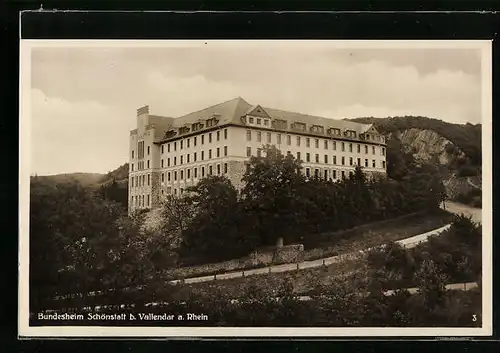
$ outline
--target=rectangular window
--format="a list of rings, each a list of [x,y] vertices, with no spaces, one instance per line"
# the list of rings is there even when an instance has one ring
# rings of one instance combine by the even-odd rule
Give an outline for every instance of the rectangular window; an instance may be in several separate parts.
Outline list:
[[[197,137],[194,137],[193,144],[194,147],[196,147],[197,143]]]
[[[150,204],[150,196],[148,193],[147,198],[147,206],[151,205]]]
[[[227,163],[224,163],[224,174],[227,174],[228,170],[228,166]]]
[[[267,143],[271,143],[271,133],[268,132],[267,135]]]
[[[217,164],[217,175],[220,175],[220,164]]]
[[[365,159],[365,167],[368,167],[368,159]]]
[[[205,175],[205,167],[202,167],[201,171],[202,169],[202,179]]]
[[[161,168],[164,168],[164,161],[165,160],[161,159]]]
[[[224,146],[224,156],[227,156],[228,154],[228,150],[227,146]]]
[[[170,158],[167,158],[167,167],[170,167]]]
[[[301,161],[301,153],[299,152],[297,152],[297,160],[300,161]]]
[[[201,143],[203,146],[204,142],[204,135],[201,135]]]
[[[196,162],[197,160],[197,152],[194,152],[193,157],[193,161]]]
[[[335,152],[336,150],[336,141],[332,141],[332,147]]]
[[[374,160],[372,160],[372,167],[375,168],[376,166],[376,161]]]
[[[316,154],[315,157],[315,162],[318,163],[319,163],[319,154]]]
[[[351,157],[350,156],[349,161],[350,166],[354,165],[353,164],[353,158]]]
[[[343,171],[341,172],[342,178],[343,180],[345,177],[345,171]]]
[[[259,118],[256,119],[258,125],[261,125],[261,119]]]
[[[184,149],[183,148],[183,140],[181,140],[180,143],[180,150]]]
[[[385,156],[385,149],[383,146],[381,149],[381,155]]]
[[[246,139],[247,141],[251,141],[251,130],[247,130],[246,133]]]
[[[198,168],[194,168],[194,178],[197,178],[197,172]]]
[[[306,138],[306,147],[310,147],[310,138]]]
[[[324,171],[324,179],[327,180],[328,180],[328,171],[326,168]]]
[[[134,157],[134,151],[132,149],[132,160]],[[163,149],[163,146],[162,147]]]
[[[257,157],[261,157],[261,148],[258,148],[257,151]]]
[[[174,142],[174,151],[177,151],[177,142]]]
[[[171,143],[167,144],[167,152],[170,153],[170,144]]]
[[[365,147],[365,154],[368,154],[368,146],[367,145],[363,146]]]
[[[131,166],[131,170],[133,173],[134,169],[134,165],[132,162]]]
[[[183,163],[183,155],[181,155],[180,158],[180,165],[184,164]]]
[[[174,181],[177,181],[177,171],[174,171]]]
[[[386,162],[384,161],[382,161],[382,168],[384,168],[385,170],[386,166]]]
[[[190,179],[191,175],[190,177],[191,171],[191,169],[187,169],[187,179]]]
[[[190,154],[187,154],[187,163],[190,163]]]
[[[211,164],[209,167],[209,175],[212,175],[213,173],[213,168]]]
[[[297,136],[296,139],[297,146],[301,147],[300,146],[301,139],[300,136]]]
[[[278,133],[277,136],[277,144],[281,144],[281,134]]]
[[[216,153],[217,158],[221,157],[220,156],[220,148],[218,147],[217,146]]]
[[[264,126],[269,126],[269,120],[265,119],[264,120]]]
[[[180,173],[180,180],[183,180],[184,176],[184,170],[181,170]]]
[[[345,157],[342,156],[341,160],[341,164],[344,165],[345,165]]]
[[[345,144],[343,141],[341,144],[341,151],[344,152],[345,152]]]
[[[161,181],[164,182],[164,176],[165,176],[163,172],[161,175]]]
[[[261,132],[259,132],[261,131],[257,132],[257,142],[261,142]]]
[[[187,148],[191,147],[190,146],[190,140],[188,137],[187,142]]]
[[[353,150],[353,145],[351,142],[349,145],[349,152],[351,152],[352,154]]]
[[[161,152],[163,155],[164,151],[164,145],[162,145],[161,148]]]
[[[306,162],[310,162],[310,153],[306,153]]]
[[[224,139],[227,140],[228,136],[228,130],[226,129],[224,129]]]
[[[306,168],[306,175],[309,179],[310,175],[310,168]]]
[[[375,154],[375,146],[372,146],[372,154]]]
[[[210,133],[208,134],[209,140],[209,141],[207,142],[212,143],[212,133]]]
[[[150,162],[151,161],[147,160],[147,167],[149,170],[150,166]]]
[[[251,155],[251,147],[247,147],[246,149],[246,153],[247,157],[250,157]]]
[[[335,155],[331,158],[333,158],[332,162],[335,166],[337,163],[336,156]]]
[[[216,140],[219,141],[220,141],[220,131],[217,131],[216,134]]]
[[[147,149],[147,154],[150,155],[150,146],[148,146]]]
[[[134,185],[134,179],[132,176],[131,181],[131,187],[135,186]]]
[[[324,140],[324,149],[328,149],[328,140]]]
[[[167,177],[167,181],[170,182],[171,180],[171,172],[168,172]]]
[[[327,164],[328,162],[328,155],[324,155],[324,163]]]
[[[315,139],[315,148],[319,148],[319,139]]]
[[[249,123],[252,124],[254,123],[254,118],[253,117],[249,117]]]
[[[316,168],[315,171],[315,178],[319,178],[319,169]]]
[[[357,153],[360,153],[360,148],[361,148],[360,144],[357,144]]]
[[[357,165],[360,166],[361,166],[361,159],[359,158],[357,158]]]
[[[208,158],[211,159],[212,157],[212,151],[213,150],[209,149],[209,154]]]
[[[291,136],[289,135],[287,135],[287,145],[291,145]]]
[[[204,151],[201,151],[201,161],[205,160],[204,159]]]

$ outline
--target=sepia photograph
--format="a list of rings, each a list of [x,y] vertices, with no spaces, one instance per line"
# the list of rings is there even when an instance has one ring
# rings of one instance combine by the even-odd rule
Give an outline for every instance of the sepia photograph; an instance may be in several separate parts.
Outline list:
[[[132,41],[22,40],[20,62],[20,148],[19,335],[31,337],[108,336],[146,337],[407,336],[484,336],[492,334],[492,260],[491,41],[347,41],[209,40]]]

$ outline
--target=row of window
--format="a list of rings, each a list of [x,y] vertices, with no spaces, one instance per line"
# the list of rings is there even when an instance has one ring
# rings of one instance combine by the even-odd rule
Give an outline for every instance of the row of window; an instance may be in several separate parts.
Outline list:
[[[196,147],[198,143],[198,136],[200,139],[200,144],[203,145],[205,144],[205,135],[208,137],[208,143],[212,143],[213,139],[213,134],[211,131],[210,133],[201,135],[190,138],[183,139],[179,141],[176,141],[162,145],[161,148],[161,153],[164,154],[165,152],[165,145],[167,153],[172,152],[170,150],[177,151],[178,146],[181,151],[185,148],[191,148],[191,142],[193,147]],[[215,140],[220,142],[222,133],[225,141],[228,137],[228,129],[223,129],[221,135],[221,130],[215,131]]]
[[[300,136],[296,136],[296,143],[297,147],[300,147],[303,139],[305,140],[305,147],[311,147],[311,140],[314,140],[314,148],[320,148],[320,139],[316,138],[312,139],[308,137],[304,138]],[[266,143],[270,144],[273,143],[272,134],[271,132],[266,132]],[[246,141],[252,141],[252,131],[247,129],[246,134]],[[262,132],[257,130],[256,135],[256,142],[262,142]],[[278,145],[282,144],[282,134],[278,133],[276,135],[276,142]],[[286,144],[290,146],[292,143],[292,135],[286,135]],[[325,150],[329,149],[330,140],[323,140],[323,146]],[[346,151],[346,143],[341,141],[340,145],[342,153]],[[333,150],[337,150],[337,141],[331,141]],[[349,143],[348,146],[349,152],[353,152],[354,143]],[[363,145],[365,154],[368,154],[369,150],[369,145]],[[361,153],[362,144],[357,144],[357,153]],[[385,147],[382,147],[380,151],[380,155],[385,155]],[[372,148],[372,154],[376,154],[376,150],[375,146],[371,146]]]
[[[181,180],[188,180],[192,178],[202,178],[208,175],[212,175],[215,173],[216,175],[227,174],[228,172],[228,164],[224,163],[223,165],[219,164],[215,165],[215,171],[212,164],[205,167],[206,166],[190,168],[184,170],[182,169],[177,171],[167,172],[161,174],[161,181],[163,184],[166,180],[168,182]]]
[[[177,155],[171,158],[169,157],[165,159],[161,158],[161,168],[165,168],[165,160],[166,162],[166,167],[170,167],[171,165],[176,166],[178,161],[179,161],[179,165],[186,164],[193,162],[198,162],[198,152],[193,152],[191,160],[191,154],[186,154],[184,159],[184,155],[179,156],[179,160],[177,159]],[[208,159],[217,158],[221,158],[221,151],[218,146],[215,150],[215,156],[213,158],[212,149],[208,149]],[[205,151],[201,151],[199,156],[201,161],[205,161]],[[228,147],[224,145],[223,150],[223,155],[224,157],[228,155]]]
[[[325,154],[322,162],[320,162],[320,155],[315,153],[315,158],[314,163],[320,163],[329,164],[329,156]],[[349,165],[352,166],[357,165],[362,166],[362,159],[358,157],[355,165],[353,157],[349,157]],[[305,163],[311,163],[311,154],[306,152],[305,157]],[[247,147],[246,152],[247,157],[252,157],[252,151],[251,147]],[[301,152],[297,152],[296,155],[297,160],[304,162],[301,157],[302,157]],[[262,157],[262,148],[257,148],[257,157]],[[332,158],[332,164],[337,165],[337,156],[333,155]],[[342,156],[340,160],[342,165],[346,165],[346,157]],[[369,160],[364,158],[364,167],[369,167]],[[374,158],[372,161],[372,168],[376,168],[376,161]],[[386,162],[381,160],[381,168],[385,168]],[[287,153],[289,155],[292,153],[288,150]]]
[[[131,187],[135,187],[146,186],[146,185],[149,186],[151,185],[151,174],[147,174],[147,175],[141,175],[133,177],[130,178]]]
[[[136,196],[131,196],[130,202],[132,207],[149,207],[151,206],[150,201],[150,195],[134,195]]]

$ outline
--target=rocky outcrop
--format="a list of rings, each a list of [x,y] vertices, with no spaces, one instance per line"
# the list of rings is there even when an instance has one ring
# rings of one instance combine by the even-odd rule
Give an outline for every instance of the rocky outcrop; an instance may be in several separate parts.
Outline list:
[[[467,158],[465,154],[458,147],[448,140],[434,131],[430,130],[425,130],[414,128],[395,132],[389,134],[401,140],[407,151],[412,152],[416,160],[424,161],[426,162],[433,161],[442,165],[448,165],[453,159],[460,158]]]

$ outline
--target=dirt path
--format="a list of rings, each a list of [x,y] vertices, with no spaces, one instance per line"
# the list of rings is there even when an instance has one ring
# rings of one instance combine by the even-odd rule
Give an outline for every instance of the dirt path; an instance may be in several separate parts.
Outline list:
[[[478,208],[476,208],[466,205],[454,202],[446,201],[446,210],[453,213],[458,214],[463,214],[467,216],[470,216],[474,222],[482,223],[482,209]]]

